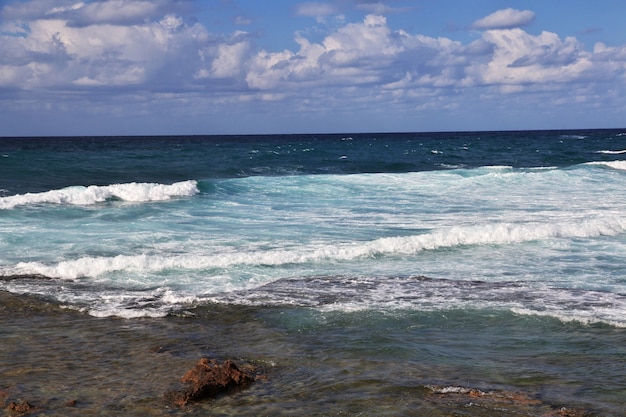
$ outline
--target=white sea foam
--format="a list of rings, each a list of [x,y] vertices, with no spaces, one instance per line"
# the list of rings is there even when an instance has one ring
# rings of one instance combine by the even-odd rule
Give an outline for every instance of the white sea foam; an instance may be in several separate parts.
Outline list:
[[[32,274],[65,279],[74,279],[82,277],[96,277],[114,272],[121,271],[137,274],[149,274],[169,270],[204,270],[226,268],[237,266],[281,266],[297,264],[350,261],[385,256],[403,256],[415,254],[424,251],[478,245],[505,245],[556,238],[587,238],[601,236],[614,236],[626,231],[626,219],[618,217],[608,217],[568,223],[503,223],[447,228],[417,235],[382,238],[370,241],[333,244],[306,245],[295,248],[258,250],[222,251],[206,255],[200,247],[198,252],[179,255],[167,254],[153,254],[119,255],[111,257],[84,257],[62,261],[55,264],[48,264],[40,262],[21,262],[3,271],[1,275],[25,275]]]
[[[617,160],[619,161],[612,161],[590,162],[586,164],[593,165],[600,165],[608,167],[613,169],[620,170],[626,170],[626,161],[622,160]]]
[[[502,165],[477,169],[397,174],[372,174],[337,176],[251,177],[215,181],[217,192],[204,198],[188,198],[165,210],[150,210],[149,217],[137,205],[119,204],[105,205],[114,216],[102,216],[101,211],[87,210],[80,219],[62,217],[60,222],[49,221],[55,213],[46,212],[35,230],[19,211],[5,213],[0,238],[3,256],[0,260],[0,275],[40,275],[60,279],[42,280],[0,279],[0,287],[11,290],[24,283],[24,292],[56,297],[62,303],[97,316],[161,316],[205,302],[223,302],[238,304],[305,306],[321,310],[353,311],[366,309],[427,311],[460,308],[481,308],[542,314],[585,322],[623,323],[617,316],[626,310],[619,296],[607,300],[607,311],[602,311],[602,299],[588,308],[575,291],[550,291],[548,287],[577,288],[624,294],[623,275],[626,222],[618,172],[587,165],[565,170],[546,168],[520,170]],[[128,198],[114,189],[117,185],[70,189],[65,200],[46,200],[48,193],[15,196],[38,209],[41,204],[96,204],[99,200],[89,195],[88,188],[104,195],[103,200],[154,201],[146,190],[162,190],[163,199],[198,193],[195,180],[169,185],[154,184],[120,184],[130,190]],[[422,286],[395,277],[416,274],[450,279],[451,283],[431,283]],[[511,285],[474,287],[457,284],[453,280],[480,280],[492,284],[511,279]],[[352,276],[346,283],[331,279],[314,286],[311,276]],[[291,287],[274,284],[292,277],[302,278]],[[20,205],[18,201],[2,198],[0,204]]]
[[[466,309],[487,309],[513,312],[517,314],[547,316],[566,322],[579,322],[584,324],[603,323],[619,327],[626,327],[623,313],[626,308],[626,299],[623,295],[607,292],[550,286],[544,283],[496,282],[433,279],[421,277],[352,277],[331,276],[284,279],[255,289],[214,295],[207,298],[214,302],[247,305],[295,305],[308,307],[327,312],[334,311],[352,312],[369,310],[392,311],[438,311]]]
[[[598,324],[605,324],[620,328],[626,328],[626,323],[624,319],[623,311],[626,306],[622,306],[622,309],[612,309],[606,308],[601,311],[595,310],[560,310],[556,308],[552,308],[544,310],[517,307],[510,309],[515,314],[547,317],[551,317],[565,323],[577,322],[585,325]]]
[[[626,150],[599,150],[601,151],[597,151],[596,153],[613,155],[626,153]]]
[[[382,238],[361,246],[362,256],[381,254],[409,254],[421,251],[469,245],[485,245],[518,243],[551,238],[578,238],[593,237],[605,235],[615,235],[626,231],[626,219],[620,218],[605,218],[573,223],[505,223],[460,227],[456,227],[421,235],[401,237]]]
[[[79,310],[87,312],[91,316],[102,318],[105,317],[117,317],[126,319],[147,318],[147,317],[156,318],[166,317],[169,313],[169,308],[154,308],[130,309],[123,306],[107,305],[105,306]]]
[[[81,309],[96,317],[109,317],[113,316],[128,319],[147,317],[164,317],[171,313],[172,310],[179,310],[184,306],[191,306],[199,300],[198,297],[194,296],[177,293],[168,288],[159,288],[147,294],[136,293],[127,294],[113,293],[106,297],[106,302],[100,302],[100,300],[93,300],[88,308]]]
[[[185,311],[201,303],[210,302],[244,305],[298,306],[312,308],[324,312],[377,310],[389,312],[424,311],[440,311],[464,309],[487,309],[513,312],[522,315],[535,315],[554,318],[566,322],[579,322],[585,324],[603,323],[617,327],[626,327],[623,313],[626,309],[626,298],[619,293],[560,287],[540,282],[527,282],[513,281],[493,282],[441,279],[417,277],[335,276],[314,276],[281,279],[265,285],[229,292],[206,294],[163,286],[153,289],[135,289],[99,286],[97,290],[89,286],[53,280],[12,280],[4,283],[8,290],[19,293],[40,294],[47,297],[53,294],[70,308],[78,309],[98,317],[115,316],[125,318],[150,317],[162,317],[174,312],[178,314],[192,314]]]
[[[437,394],[465,394],[472,393],[480,395],[485,395],[486,393],[477,389],[458,386],[442,386],[429,385],[425,386],[433,392]]]
[[[198,192],[197,181],[189,180],[171,184],[171,185],[152,183],[135,183],[115,184],[104,186],[74,186],[61,189],[38,193],[28,193],[0,198],[0,209],[10,209],[21,206],[44,204],[77,205],[91,205],[113,199],[131,202],[163,201],[176,197],[192,196]]]

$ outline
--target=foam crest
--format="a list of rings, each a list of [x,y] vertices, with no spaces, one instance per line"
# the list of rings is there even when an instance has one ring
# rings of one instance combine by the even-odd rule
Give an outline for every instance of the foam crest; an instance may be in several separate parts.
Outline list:
[[[91,300],[90,307],[83,309],[93,316],[98,317],[118,317],[128,319],[148,317],[165,317],[173,311],[179,309],[183,306],[191,306],[198,301],[198,297],[187,295],[179,294],[168,288],[159,288],[152,291],[148,294],[137,293],[128,295],[117,294],[113,293],[106,297],[106,302],[99,302],[95,300]]]
[[[37,262],[20,262],[6,271],[3,275],[38,275],[66,279],[76,279],[82,277],[96,277],[120,271],[141,275],[158,273],[164,271],[197,271],[238,267],[282,267],[295,264],[301,264],[352,261],[379,257],[412,255],[422,251],[480,245],[507,245],[556,238],[591,238],[601,236],[614,236],[626,231],[626,220],[622,218],[601,218],[573,223],[507,223],[452,227],[418,235],[382,238],[371,241],[313,245],[264,250],[244,250],[227,252],[218,249],[212,254],[194,253],[174,255],[169,253],[155,254],[121,255],[110,257],[85,257],[48,264]]]
[[[605,218],[573,223],[508,223],[455,227],[427,234],[414,236],[384,238],[373,241],[369,246],[368,250],[371,255],[391,253],[409,254],[421,251],[470,245],[508,244],[526,242],[551,238],[582,238],[602,236],[613,236],[626,231],[626,220],[619,218]]]
[[[113,199],[131,202],[139,202],[162,201],[177,197],[191,196],[199,192],[196,180],[181,181],[170,185],[154,183],[135,183],[115,184],[104,186],[74,186],[61,189],[38,193],[28,193],[0,198],[0,209],[10,209],[20,206],[43,204],[76,205],[91,205]]]
[[[604,154],[614,155],[618,154],[622,154],[626,153],[626,150],[599,150],[601,151],[597,151],[597,153]]]
[[[517,307],[510,309],[514,314],[546,317],[550,317],[558,320],[564,323],[568,323],[577,322],[586,325],[601,324],[605,324],[619,328],[626,328],[623,315],[619,309],[616,311],[611,308],[583,310],[560,310],[557,308],[551,308],[543,310]]]
[[[626,170],[626,161],[622,160],[617,160],[619,161],[610,161],[594,162],[590,162],[587,164],[594,165],[600,165],[608,167],[613,169],[620,170]]]
[[[586,324],[603,323],[618,327],[626,327],[626,323],[622,313],[626,307],[626,299],[623,295],[606,292],[551,286],[540,283],[522,283],[518,281],[494,282],[436,279],[419,276],[413,277],[402,277],[320,276],[316,277],[282,279],[255,289],[215,295],[208,297],[213,302],[248,305],[295,305],[315,308],[321,311],[342,311],[346,312],[369,310],[396,311],[423,311],[473,309],[493,309],[512,312],[516,314],[547,316],[566,322],[575,321]]]

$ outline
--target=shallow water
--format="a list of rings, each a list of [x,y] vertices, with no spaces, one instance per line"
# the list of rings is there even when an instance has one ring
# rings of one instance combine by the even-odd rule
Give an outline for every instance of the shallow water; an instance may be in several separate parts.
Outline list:
[[[206,306],[186,313],[186,317],[151,318],[132,320],[93,317],[28,298],[1,293],[1,301],[0,390],[5,393],[5,402],[26,400],[37,407],[37,415],[257,415],[427,415],[438,416],[461,415],[487,416],[507,410],[502,415],[554,416],[561,407],[606,416],[622,416],[624,384],[626,380],[626,342],[622,331],[608,326],[563,325],[555,319],[466,311],[377,313],[372,311],[351,313],[323,312],[300,308]],[[203,356],[253,365],[268,378],[213,400],[193,403],[183,409],[169,407],[163,400],[163,393],[177,386],[177,380]],[[474,388],[493,394],[480,398],[441,394],[458,388]],[[76,401],[75,406],[67,406],[68,401]]]

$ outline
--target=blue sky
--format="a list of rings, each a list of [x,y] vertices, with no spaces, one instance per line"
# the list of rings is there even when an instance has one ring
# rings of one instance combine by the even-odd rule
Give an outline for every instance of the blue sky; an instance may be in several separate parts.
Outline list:
[[[626,31],[622,30],[626,6],[623,0],[508,0],[338,0],[334,1],[182,0],[0,0],[0,136],[300,133],[601,128],[626,127]]]

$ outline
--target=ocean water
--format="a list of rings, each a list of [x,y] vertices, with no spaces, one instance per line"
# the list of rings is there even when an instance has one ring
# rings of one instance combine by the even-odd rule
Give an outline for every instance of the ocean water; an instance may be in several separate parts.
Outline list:
[[[384,377],[383,365],[397,368],[401,393],[409,386],[462,386],[528,391],[554,404],[575,404],[603,415],[622,415],[626,399],[626,130],[309,135],[145,137],[0,138],[0,290],[32,295],[96,317],[120,317],[122,323],[177,317],[189,320],[210,320],[209,311],[246,312],[280,333],[281,344],[292,338],[305,358],[315,358],[317,365],[292,365],[317,376],[301,390],[329,394],[323,382],[338,377],[325,360],[341,361],[342,374],[355,373],[361,377],[334,387],[334,404],[345,404],[347,414],[377,415],[381,403],[394,415],[405,409],[388,391],[395,385]]]

